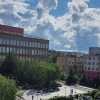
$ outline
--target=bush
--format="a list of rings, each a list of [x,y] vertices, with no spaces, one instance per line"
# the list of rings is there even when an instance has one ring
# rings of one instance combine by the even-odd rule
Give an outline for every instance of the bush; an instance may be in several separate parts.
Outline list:
[[[4,77],[0,75],[0,100],[15,100],[16,98],[16,91],[17,93],[15,82],[12,80],[7,79]]]

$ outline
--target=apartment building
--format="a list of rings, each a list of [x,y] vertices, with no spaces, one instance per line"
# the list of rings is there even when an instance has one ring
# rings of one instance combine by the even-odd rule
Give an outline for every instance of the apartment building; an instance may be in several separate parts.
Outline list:
[[[91,80],[93,80],[97,78],[100,78],[100,48],[98,47],[91,47],[93,48],[89,48],[89,54],[85,55],[84,58],[84,73],[87,78]]]
[[[3,60],[6,56],[7,54],[12,53],[18,57],[18,58],[23,59],[30,59],[28,60],[35,59],[42,59],[40,58],[44,59],[48,57],[49,41],[49,40],[44,39],[40,38],[36,38],[31,36],[25,36],[24,34],[24,30],[23,28],[19,28],[5,25],[0,25],[0,59]]]
[[[83,54],[82,53],[70,52],[66,52],[65,54],[63,53],[58,55],[57,58],[57,64],[64,73],[65,74],[67,75],[69,72],[71,70],[76,73],[82,73],[83,71]]]

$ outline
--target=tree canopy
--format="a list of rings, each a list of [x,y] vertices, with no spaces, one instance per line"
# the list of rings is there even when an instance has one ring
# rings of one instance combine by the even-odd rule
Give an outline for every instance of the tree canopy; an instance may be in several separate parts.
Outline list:
[[[15,100],[16,96],[16,93],[17,91],[15,82],[12,80],[7,79],[4,77],[0,75],[0,100]]]

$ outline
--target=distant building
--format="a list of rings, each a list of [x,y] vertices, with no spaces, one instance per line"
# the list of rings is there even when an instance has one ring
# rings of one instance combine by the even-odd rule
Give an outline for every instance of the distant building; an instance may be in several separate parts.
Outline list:
[[[82,53],[74,52],[67,52],[63,53],[62,54],[60,53],[57,57],[57,64],[63,72],[67,75],[71,69],[73,72],[79,73],[82,73],[83,71],[83,54]]]
[[[3,60],[6,56],[7,54],[12,53],[18,57],[18,58],[23,59],[42,59],[40,58],[44,59],[48,57],[49,41],[49,40],[44,39],[40,38],[30,37],[24,36],[24,29],[22,28],[18,28],[5,25],[0,25],[0,60]]]
[[[100,48],[98,47],[94,47],[93,49],[93,47],[89,49],[89,54],[85,55],[84,58],[84,71],[85,75],[88,79],[93,80],[97,78],[100,78]]]
[[[100,55],[100,47],[90,47],[89,50],[89,54],[92,55]]]

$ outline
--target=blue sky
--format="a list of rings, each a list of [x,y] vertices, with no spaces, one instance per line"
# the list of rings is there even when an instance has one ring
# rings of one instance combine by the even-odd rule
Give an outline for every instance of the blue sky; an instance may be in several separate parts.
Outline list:
[[[0,24],[4,24],[13,26],[22,27],[25,29],[25,34],[29,34],[33,35],[37,37],[45,38],[50,40],[50,49],[60,50],[67,51],[76,51],[87,52],[89,47],[94,46],[100,46],[100,0],[9,0],[0,0]]]

